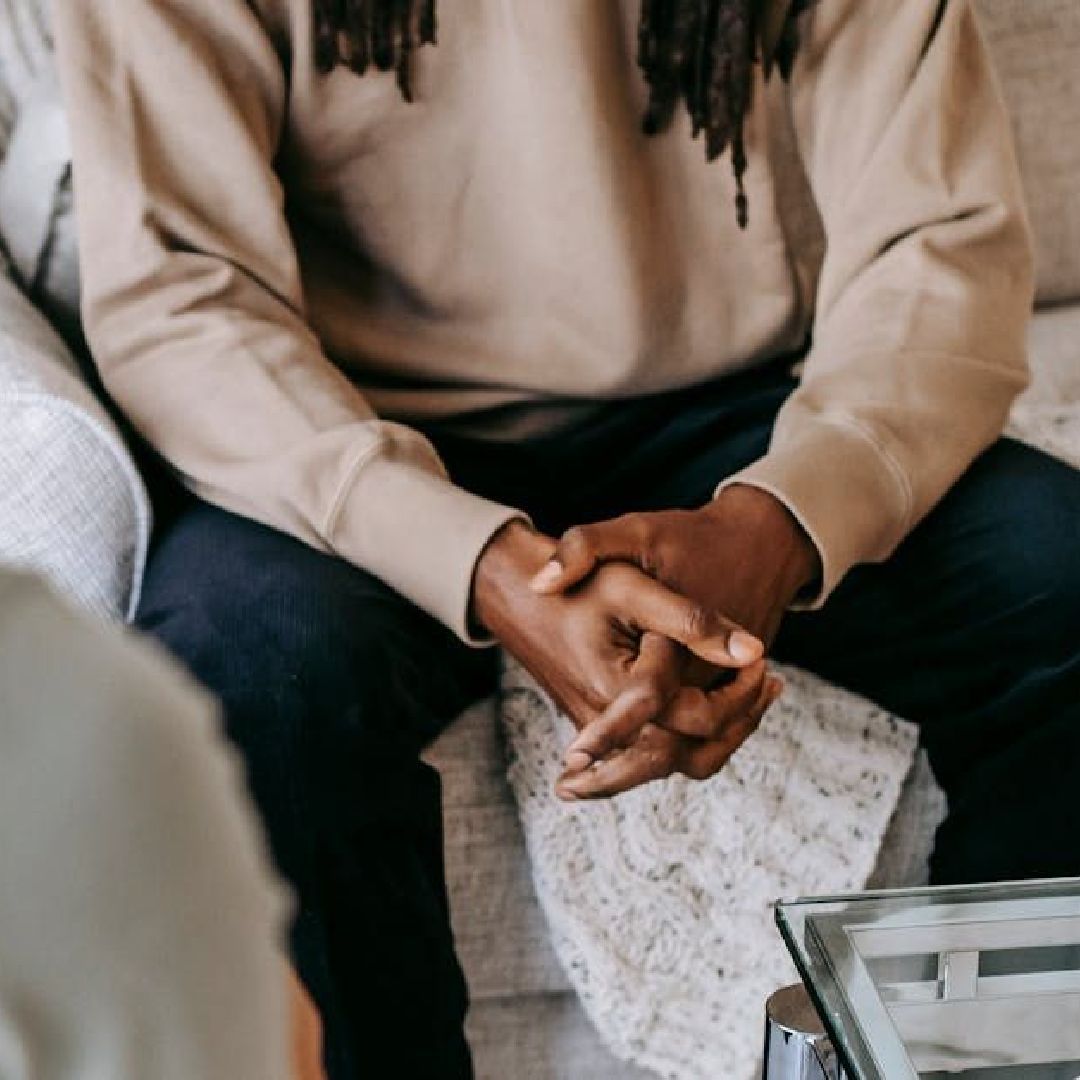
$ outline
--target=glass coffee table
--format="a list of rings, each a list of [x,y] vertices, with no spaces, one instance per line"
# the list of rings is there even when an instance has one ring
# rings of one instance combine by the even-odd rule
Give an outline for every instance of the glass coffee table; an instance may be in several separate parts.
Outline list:
[[[945,1080],[1077,1080],[1080,1076],[1080,878],[1013,884],[907,890],[781,902],[776,907],[777,922],[824,1027],[821,1074],[864,1080]]]

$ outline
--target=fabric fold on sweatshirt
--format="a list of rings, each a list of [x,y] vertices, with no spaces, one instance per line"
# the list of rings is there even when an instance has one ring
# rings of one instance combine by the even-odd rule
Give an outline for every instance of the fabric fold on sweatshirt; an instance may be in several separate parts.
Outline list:
[[[800,386],[783,408],[767,455],[734,479],[773,492],[809,530],[825,567],[818,605],[854,565],[885,558],[1002,429],[1010,404],[1026,382],[1025,330],[1033,295],[1030,245],[1009,124],[970,1],[819,0],[800,21],[802,46],[789,84],[759,70],[747,133],[750,227],[737,227],[728,163],[708,164],[684,114],[657,138],[640,131],[647,93],[635,60],[638,0],[514,5],[478,0],[442,4],[439,45],[418,50],[412,104],[402,101],[392,74],[317,73],[308,0],[68,0],[53,11],[73,132],[87,333],[107,387],[136,425],[200,495],[368,568],[469,641],[469,585],[481,549],[517,508],[493,506],[454,485],[419,430],[440,421],[497,445],[505,405],[545,415],[553,402],[596,403],[694,386],[795,351],[813,335]],[[821,220],[824,249],[798,242],[807,214]],[[789,198],[795,173],[805,176],[806,206]]]

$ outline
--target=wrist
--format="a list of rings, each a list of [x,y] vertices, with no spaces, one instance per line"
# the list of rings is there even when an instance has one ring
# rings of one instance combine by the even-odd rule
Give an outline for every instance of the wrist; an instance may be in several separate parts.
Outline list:
[[[537,571],[551,558],[555,550],[555,542],[537,532],[528,523],[516,518],[497,531],[482,551],[474,572],[470,609],[471,622],[497,638],[508,613],[522,597],[531,595],[528,584]]]
[[[766,490],[747,484],[736,483],[725,489],[703,509],[707,514],[722,515],[729,520],[734,511],[747,541],[772,560],[771,570],[790,602],[816,585],[821,580],[822,570],[819,550],[805,529],[784,502]]]

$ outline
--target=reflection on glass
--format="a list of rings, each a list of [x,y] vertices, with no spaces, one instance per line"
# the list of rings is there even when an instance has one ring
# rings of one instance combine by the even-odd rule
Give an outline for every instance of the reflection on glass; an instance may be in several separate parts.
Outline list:
[[[778,923],[847,1069],[862,1080],[912,1080],[949,1077],[970,1080],[1080,1080],[1080,880],[905,891],[782,903],[777,908]]]

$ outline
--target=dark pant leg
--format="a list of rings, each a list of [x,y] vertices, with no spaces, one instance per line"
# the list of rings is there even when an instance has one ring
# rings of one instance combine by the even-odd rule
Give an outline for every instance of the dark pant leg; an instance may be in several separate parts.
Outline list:
[[[241,751],[277,864],[295,888],[300,904],[292,940],[298,966],[323,1015],[331,1080],[401,1076],[457,1079],[472,1075],[462,1028],[467,998],[450,931],[442,858],[440,790],[437,774],[419,760],[420,750],[468,703],[491,687],[492,655],[464,648],[451,634],[371,576],[266,527],[190,500],[159,539],[148,570],[138,621],[223,700],[229,734]]]
[[[947,883],[1080,874],[1080,519],[1080,472],[1024,445],[1004,438],[982,456],[886,564],[854,570],[820,612],[789,615],[776,646],[776,655],[862,693],[895,713],[918,722],[935,771],[949,798],[949,816],[938,835],[932,861],[933,881]]]

